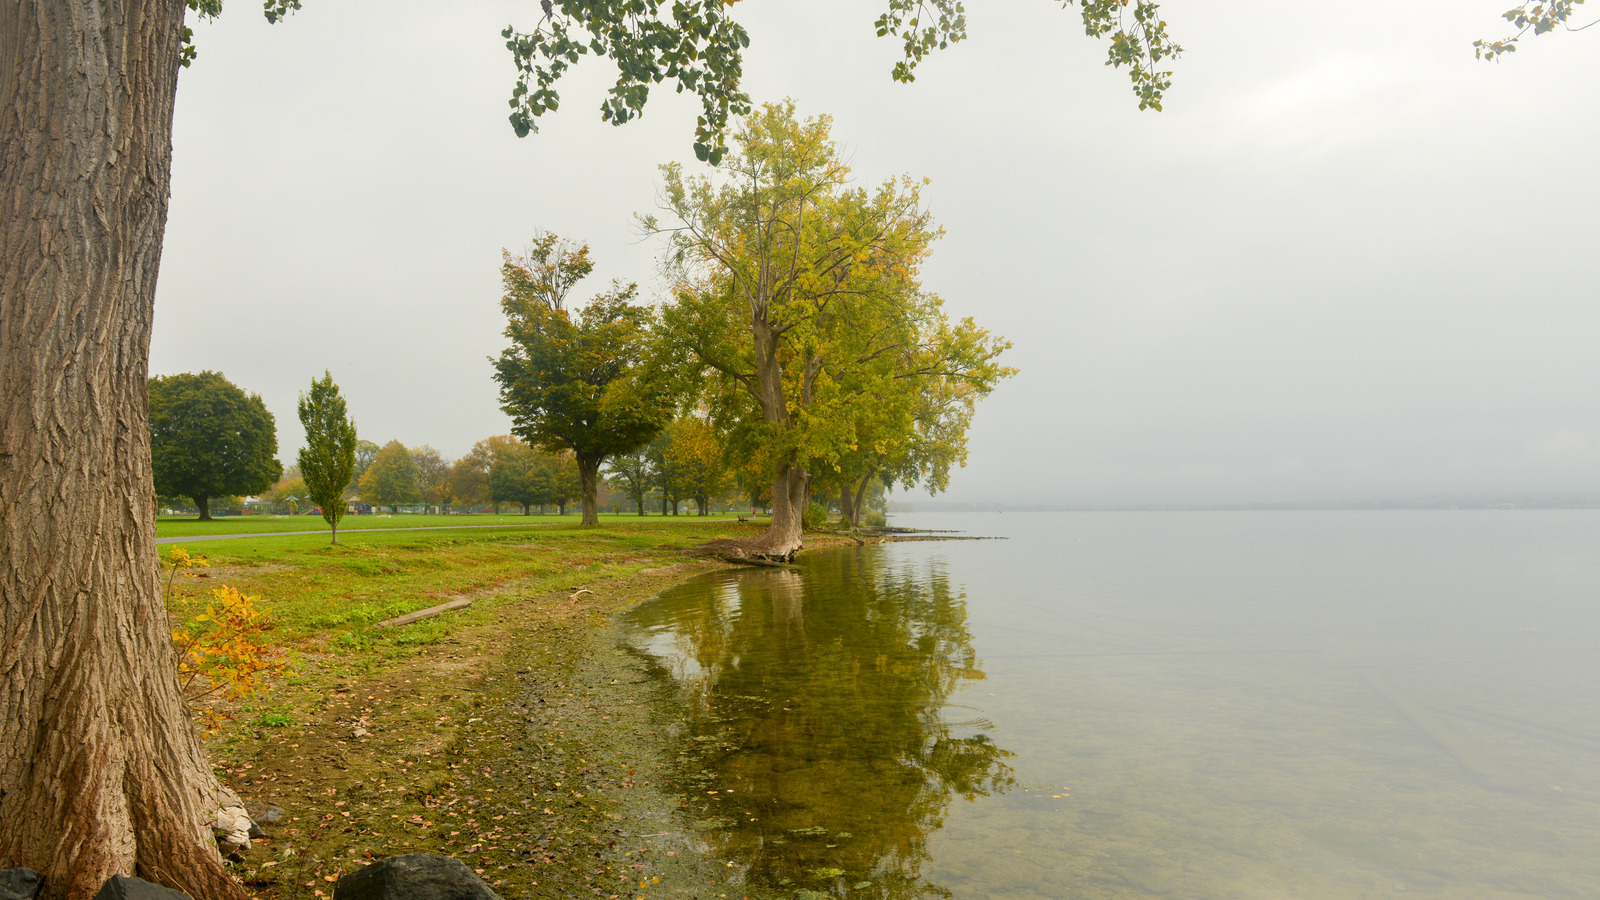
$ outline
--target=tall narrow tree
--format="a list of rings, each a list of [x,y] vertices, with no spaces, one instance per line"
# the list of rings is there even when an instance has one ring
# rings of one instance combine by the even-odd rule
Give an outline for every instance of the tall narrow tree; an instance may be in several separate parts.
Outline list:
[[[347,415],[346,403],[326,369],[324,378],[312,382],[310,391],[299,396],[298,414],[306,435],[306,446],[299,451],[298,461],[308,494],[321,510],[332,531],[332,544],[337,544],[337,527],[346,510],[343,494],[352,477],[355,464],[356,427]]]
[[[569,245],[552,233],[537,235],[526,256],[515,260],[507,254],[502,270],[505,293],[501,305],[509,321],[505,334],[512,344],[494,362],[503,408],[513,419],[513,432],[531,444],[553,452],[570,451],[577,467],[584,525],[598,525],[596,498],[600,465],[610,455],[635,450],[658,433],[670,416],[670,399],[646,373],[644,364],[652,310],[635,302],[636,286],[617,283],[578,312],[566,309],[567,294],[593,268],[586,245]]]

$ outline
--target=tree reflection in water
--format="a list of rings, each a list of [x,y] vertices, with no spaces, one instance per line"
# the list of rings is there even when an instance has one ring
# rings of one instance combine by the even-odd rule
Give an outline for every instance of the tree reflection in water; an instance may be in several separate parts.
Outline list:
[[[832,896],[898,898],[950,895],[921,875],[930,835],[940,828],[953,797],[973,798],[1003,791],[1013,783],[1008,757],[984,732],[990,725],[969,713],[950,716],[945,703],[962,681],[982,679],[966,625],[966,605],[936,568],[891,570],[871,547],[816,555],[800,570],[756,570],[691,582],[630,613],[655,663],[676,680],[685,710],[683,785],[688,811],[706,821],[713,852],[746,865],[751,885]]]

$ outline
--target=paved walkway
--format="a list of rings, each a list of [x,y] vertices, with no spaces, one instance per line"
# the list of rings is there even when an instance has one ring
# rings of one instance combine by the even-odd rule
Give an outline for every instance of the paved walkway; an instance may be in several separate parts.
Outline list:
[[[156,544],[166,544],[235,539],[287,536],[331,535],[330,530],[307,530],[300,531],[211,534],[188,536],[162,537],[157,539]],[[427,530],[481,529],[492,528],[526,528],[547,527],[559,523],[541,522],[532,522],[525,524],[498,524],[443,526],[414,526],[390,528],[352,528],[340,529],[341,533],[351,534],[357,533],[400,532]]]

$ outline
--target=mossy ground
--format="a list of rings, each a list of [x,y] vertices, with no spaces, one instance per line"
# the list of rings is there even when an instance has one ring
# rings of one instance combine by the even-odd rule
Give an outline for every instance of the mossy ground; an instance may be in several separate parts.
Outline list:
[[[681,551],[710,539],[752,533],[756,525],[655,519],[591,529],[556,526],[521,532],[353,534],[335,548],[304,538],[256,538],[185,545],[210,557],[209,578],[179,580],[179,602],[225,581],[254,596],[279,621],[273,640],[294,657],[292,673],[263,698],[230,711],[235,718],[208,742],[218,772],[244,799],[266,833],[235,871],[253,895],[263,898],[328,897],[338,876],[384,856],[427,850],[467,860],[507,900],[525,897],[743,897],[737,869],[705,856],[673,790],[672,723],[660,721],[657,689],[638,662],[617,648],[609,628],[611,614],[684,578],[721,565],[687,558]],[[398,629],[374,629],[376,621],[461,596],[473,597],[473,607]]]

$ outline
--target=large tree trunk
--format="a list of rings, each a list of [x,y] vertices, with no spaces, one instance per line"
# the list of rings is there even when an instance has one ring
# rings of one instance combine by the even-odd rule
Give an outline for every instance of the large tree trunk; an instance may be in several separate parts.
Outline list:
[[[598,472],[601,459],[586,459],[579,456],[577,463],[579,470],[582,496],[581,500],[582,518],[581,525],[590,526],[598,526],[597,499]]]
[[[153,300],[169,191],[171,121],[185,5],[181,0],[54,0],[0,5],[0,398],[0,711],[0,867],[26,865],[45,874],[47,897],[89,900],[110,874],[135,874],[206,900],[243,900],[245,893],[224,871],[211,834],[219,790],[180,693],[168,623],[158,589],[146,379]]]
[[[196,504],[199,512],[199,521],[211,521],[212,519],[209,510],[209,496],[203,495],[198,495],[192,498]]]
[[[840,506],[842,523],[858,526],[859,520],[856,507],[853,502],[853,495],[849,481],[847,479],[842,485],[840,492]]]
[[[784,464],[779,467],[773,484],[771,510],[772,517],[768,529],[749,544],[750,555],[767,560],[788,562],[802,548],[802,515],[808,490],[809,476],[803,466]]]

